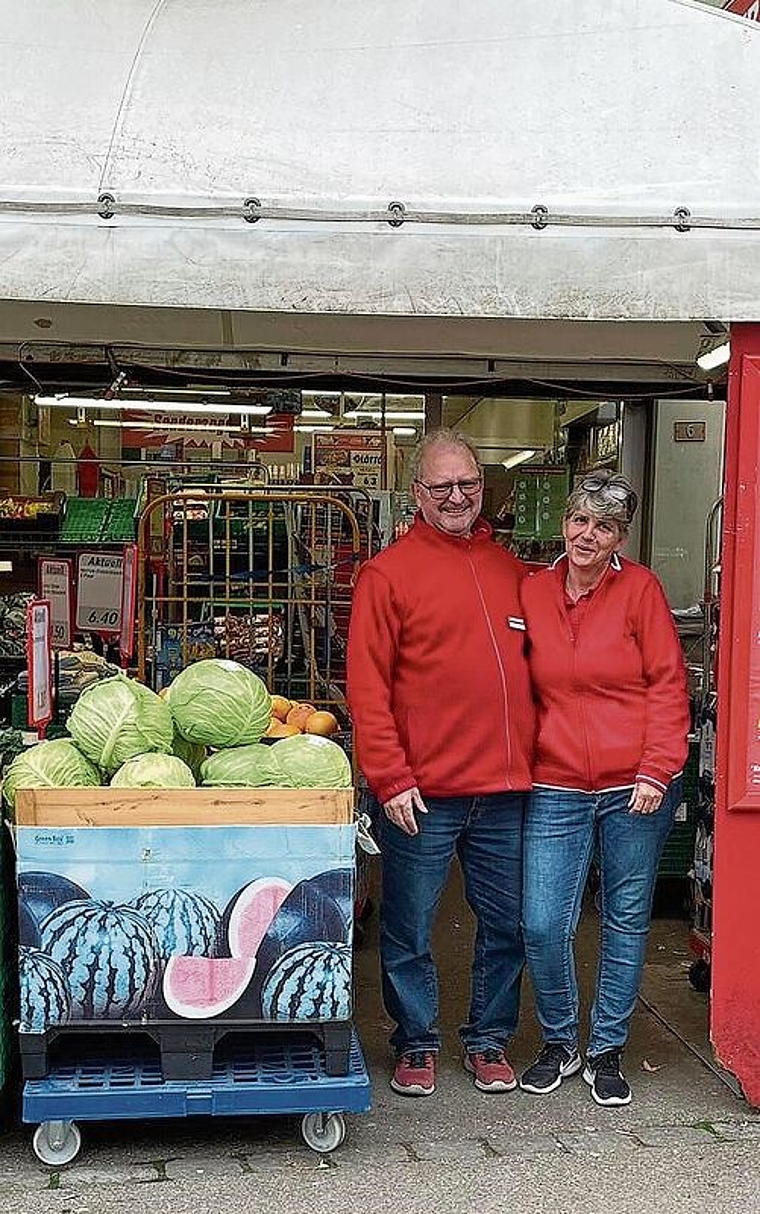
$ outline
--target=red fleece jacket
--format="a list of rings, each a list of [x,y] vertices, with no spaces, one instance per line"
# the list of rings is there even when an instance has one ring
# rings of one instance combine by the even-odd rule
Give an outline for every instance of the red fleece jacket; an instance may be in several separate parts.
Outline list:
[[[534,712],[524,651],[525,634],[518,597],[524,566],[493,541],[489,524],[479,519],[470,539],[452,537],[435,529],[418,516],[409,532],[362,567],[354,592],[348,654],[348,696],[359,763],[370,786],[382,802],[416,785],[425,796],[475,795],[530,788]]]
[[[688,751],[689,703],[682,651],[663,590],[657,577],[645,567],[618,557],[589,601],[574,640],[565,603],[564,585],[568,561],[564,556],[552,567],[524,580],[521,593],[528,633],[530,667],[538,713],[538,728],[534,783],[593,792],[632,785],[638,776],[664,789],[682,768]]]

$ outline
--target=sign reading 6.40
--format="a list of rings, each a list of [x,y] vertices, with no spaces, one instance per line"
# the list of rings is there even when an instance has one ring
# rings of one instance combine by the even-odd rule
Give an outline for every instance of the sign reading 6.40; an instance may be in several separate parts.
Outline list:
[[[122,592],[124,572],[124,553],[95,553],[85,552],[80,555],[78,564],[76,626],[78,631],[95,633],[110,636],[120,633],[122,620]]]

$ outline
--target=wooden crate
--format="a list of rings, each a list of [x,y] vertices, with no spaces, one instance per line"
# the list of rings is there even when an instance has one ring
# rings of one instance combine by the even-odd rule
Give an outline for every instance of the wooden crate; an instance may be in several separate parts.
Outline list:
[[[93,826],[114,827],[194,825],[344,825],[352,822],[354,795],[353,789],[230,789],[198,788],[194,790],[142,789],[128,790],[104,787],[99,788],[23,789],[17,793],[15,819],[18,826]]]

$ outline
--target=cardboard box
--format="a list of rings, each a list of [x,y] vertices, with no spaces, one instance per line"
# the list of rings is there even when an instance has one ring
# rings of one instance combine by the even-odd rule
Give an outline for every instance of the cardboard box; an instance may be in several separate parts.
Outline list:
[[[21,1033],[35,1033],[78,1022],[123,1024],[221,1020],[238,1023],[341,1021],[351,1016],[351,945],[354,895],[355,833],[352,790],[134,790],[96,789],[26,790],[18,794],[15,829],[20,931]]]

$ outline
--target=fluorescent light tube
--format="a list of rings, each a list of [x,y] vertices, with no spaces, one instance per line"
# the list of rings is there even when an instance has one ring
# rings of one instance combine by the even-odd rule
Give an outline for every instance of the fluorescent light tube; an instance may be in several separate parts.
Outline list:
[[[697,364],[702,370],[707,371],[715,369],[723,365],[729,361],[730,357],[730,342],[725,342],[712,350],[704,354],[697,358]]]
[[[537,454],[537,450],[533,449],[523,449],[508,457],[502,461],[502,465],[505,469],[509,469],[525,462],[531,459]]]

